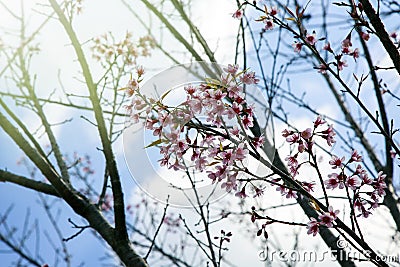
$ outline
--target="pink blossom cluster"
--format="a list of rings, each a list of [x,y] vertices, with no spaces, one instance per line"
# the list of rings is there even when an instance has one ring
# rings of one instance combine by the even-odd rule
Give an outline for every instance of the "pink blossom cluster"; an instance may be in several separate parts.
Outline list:
[[[381,200],[385,195],[385,190],[387,186],[385,182],[386,175],[381,172],[379,172],[376,179],[370,178],[367,172],[359,162],[362,162],[362,157],[355,149],[347,162],[344,156],[340,158],[334,155],[332,157],[329,163],[333,169],[338,171],[328,175],[328,179],[324,181],[326,188],[334,190],[347,188],[354,192],[354,196],[351,201],[354,209],[360,212],[358,216],[362,216],[366,218],[371,214],[371,210],[378,207]],[[351,163],[356,164],[355,169],[351,174],[346,174],[346,170]]]
[[[337,54],[335,53],[331,47],[330,43],[328,42],[324,45],[322,49],[333,55],[335,61],[328,63],[328,65],[332,64],[336,67],[338,71],[342,71],[344,68],[348,66],[346,60],[342,58],[344,57],[342,56],[350,56],[356,61],[359,56],[359,50],[358,48],[352,49],[351,33],[346,36],[346,38],[342,41],[341,46],[341,52]],[[323,63],[317,68],[320,73],[326,73],[327,67],[328,66],[324,63]],[[361,31],[360,34],[361,38],[365,41],[369,40],[370,36],[368,33],[364,32]]]
[[[244,94],[244,86],[259,83],[254,72],[246,71],[238,71],[238,65],[228,65],[218,80],[209,79],[197,86],[189,85],[184,87],[186,100],[175,106],[169,106],[162,101],[169,92],[168,90],[160,100],[153,99],[141,94],[137,80],[130,79],[126,88],[126,93],[132,97],[132,102],[127,108],[133,122],[143,121],[145,129],[150,130],[157,140],[148,146],[158,146],[161,157],[159,164],[174,170],[184,170],[191,169],[201,172],[206,171],[213,183],[221,181],[221,187],[228,191],[237,190],[238,184],[237,180],[239,172],[245,168],[245,161],[250,149],[257,149],[264,143],[264,137],[254,137],[249,130],[253,126],[254,114],[254,106],[247,103]],[[246,192],[239,191],[237,195],[244,197]],[[186,155],[190,156],[190,161],[185,159]]]
[[[338,71],[342,71],[347,65],[347,61],[342,57],[347,56],[351,56],[355,61],[359,56],[359,48],[352,49],[351,34],[348,34],[341,44],[341,49],[340,53],[335,53],[331,46],[331,45],[328,41],[322,48],[322,50],[326,51],[332,55],[334,59],[333,61],[327,63],[323,62],[315,69],[318,69],[318,72],[325,74],[328,69],[328,65],[334,65]],[[305,41],[308,45],[315,46],[318,41],[315,31],[311,34],[307,34],[305,37]],[[295,52],[299,53],[303,47],[304,43],[296,41],[292,45]],[[360,32],[360,35],[363,40],[368,41],[370,37],[369,33],[364,32]]]
[[[261,17],[263,23],[265,24],[264,29],[265,30],[273,30],[274,28],[274,16],[278,14],[278,9],[275,7],[271,7],[271,8],[269,11],[265,6],[265,12],[266,16]]]
[[[255,21],[260,21],[264,23],[265,25],[263,29],[263,31],[269,30],[273,30],[275,25],[274,20],[274,15],[275,17],[278,13],[278,10],[276,6],[272,7],[269,9],[265,6],[264,5],[265,14]],[[232,17],[236,19],[240,19],[242,18],[244,14],[244,10],[242,9],[238,9],[233,13]]]
[[[341,43],[341,50],[339,53],[335,53],[331,46],[331,45],[328,41],[322,48],[322,50],[326,51],[333,56],[334,60],[330,62],[326,63],[327,62],[323,62],[317,67],[315,67],[320,73],[325,74],[328,69],[328,65],[334,65],[337,70],[341,71],[348,66],[346,60],[342,57],[347,56],[352,57],[356,61],[359,57],[360,53],[358,48],[353,49],[351,39],[351,33],[346,36],[346,37]],[[315,47],[318,41],[325,38],[317,39],[315,30],[310,34],[305,34],[304,42],[300,41],[295,41],[292,45],[294,52],[300,53],[305,43],[311,46]],[[365,41],[367,41],[371,38],[368,32],[360,31],[359,36]]]
[[[327,176],[330,177],[325,182],[326,188],[331,189],[340,188],[338,189],[348,188],[354,191],[354,197],[350,201],[352,204],[352,209],[357,210],[359,213],[358,217],[362,216],[366,218],[371,214],[371,210],[379,206],[379,202],[385,194],[385,188],[387,187],[385,181],[386,176],[383,172],[379,172],[376,179],[371,179],[359,163],[353,175],[344,175],[344,169],[347,164],[354,162],[361,162],[362,158],[356,151],[353,151],[350,159],[345,164],[345,157],[340,158],[333,156],[330,162],[329,162],[333,169],[341,168],[341,174],[334,173]],[[329,228],[334,226],[334,222],[337,218],[338,210],[333,210],[332,206],[329,206],[328,212],[325,212],[318,216],[318,221],[316,218],[312,218],[307,224],[308,234],[312,234],[314,237],[319,231],[319,227],[324,226]],[[363,187],[369,187],[373,189],[369,190]],[[364,188],[361,192],[360,188]]]
[[[333,129],[331,125],[324,129],[321,129],[321,125],[326,123],[319,115],[314,123],[313,128],[308,128],[302,131],[296,131],[287,129],[283,130],[282,135],[290,145],[296,146],[295,153],[285,158],[288,163],[289,171],[293,178],[299,173],[298,170],[303,165],[298,162],[299,155],[303,153],[312,154],[312,150],[314,143],[314,138],[319,137],[325,140],[330,147],[336,142],[334,138],[336,134]]]
[[[299,196],[296,189],[292,188],[281,183],[281,178],[276,178],[275,180],[274,178],[271,184],[272,185],[277,185],[276,191],[280,192],[283,197],[284,195],[287,199],[292,198],[297,199]],[[302,181],[296,181],[308,192],[313,192],[315,187],[315,182],[311,181],[312,182]]]
[[[339,213],[339,210],[333,210],[333,206],[329,206],[328,208],[328,212],[324,212],[320,215],[318,217],[318,221],[317,219],[312,217],[310,221],[307,224],[306,228],[308,229],[307,233],[312,235],[314,236],[319,232],[319,228],[321,225],[326,227],[331,228],[334,226],[334,222],[337,218],[337,214]]]
[[[353,191],[353,197],[349,199],[353,209],[359,212],[358,216],[368,217],[371,213],[371,210],[378,207],[380,201],[385,194],[386,185],[385,180],[386,175],[379,171],[376,179],[371,179],[368,175],[367,171],[358,163],[362,162],[362,157],[357,150],[353,150],[348,160],[344,157],[332,156],[329,162],[330,166],[335,172],[328,174],[322,185],[327,189],[344,189]],[[335,132],[331,125],[323,129],[319,129],[326,123],[320,116],[315,120],[313,128],[308,128],[302,131],[296,131],[287,129],[283,130],[282,135],[290,145],[295,146],[294,153],[286,157],[287,165],[288,163],[289,172],[293,179],[299,174],[299,170],[304,164],[309,163],[313,166],[318,163],[310,161],[310,158],[315,158],[315,154],[312,149],[316,137],[323,138],[330,147],[335,143]],[[318,226],[323,225],[327,227],[332,227],[333,220],[337,217],[332,212],[332,207],[330,207],[328,212],[319,216],[319,221],[314,218],[308,223],[308,233],[316,234],[318,230]],[[277,190],[287,197],[298,197],[283,184],[278,186]],[[308,192],[313,191],[313,187],[316,183],[307,183],[299,182]],[[309,154],[308,160],[299,163],[298,157],[303,153]],[[351,168],[350,164],[355,165],[354,170],[351,174],[347,174],[347,170]]]
[[[334,136],[336,135],[334,131],[332,126],[324,127],[326,128],[321,129],[321,125],[325,124],[325,122],[320,116],[315,120],[313,128],[308,128],[302,131],[297,131],[285,129],[282,132],[282,136],[286,138],[286,142],[295,147],[294,154],[288,156],[284,159],[287,161],[289,173],[293,179],[299,174],[299,170],[304,163],[300,163],[298,159],[300,155],[304,153],[311,155],[314,143],[314,138],[318,137],[324,139],[330,147],[335,143]],[[281,178],[277,178],[272,180],[271,184],[277,186],[276,191],[280,191],[281,195],[287,198],[298,198],[297,190],[293,188],[289,187],[283,183]],[[297,181],[307,192],[314,192],[315,182]]]

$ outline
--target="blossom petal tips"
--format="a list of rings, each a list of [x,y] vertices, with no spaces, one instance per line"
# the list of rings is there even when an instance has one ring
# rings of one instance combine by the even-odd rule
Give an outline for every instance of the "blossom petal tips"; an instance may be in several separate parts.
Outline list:
[[[235,11],[232,15],[233,18],[237,19],[241,19],[243,16],[243,10],[239,9]]]
[[[307,224],[306,228],[308,229],[307,234],[313,234],[311,235],[315,236],[317,235],[319,231],[319,227],[320,223],[314,218],[311,218],[311,219]]]

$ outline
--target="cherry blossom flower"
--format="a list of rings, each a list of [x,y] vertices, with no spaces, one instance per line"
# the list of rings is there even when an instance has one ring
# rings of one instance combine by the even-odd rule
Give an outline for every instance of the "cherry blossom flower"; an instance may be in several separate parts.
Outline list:
[[[367,173],[362,173],[361,175],[360,173],[361,181],[362,181],[362,185],[367,184],[367,185],[371,185],[373,181],[373,179],[369,177]]]
[[[321,125],[326,123],[322,118],[321,116],[318,116],[316,120],[314,122],[314,127],[316,128]]]
[[[338,210],[333,210],[333,207],[331,206],[328,207],[328,211],[329,215],[334,219],[332,220],[336,220],[337,218],[337,213],[338,215],[340,211]]]
[[[135,113],[134,113],[130,115],[130,117],[132,121],[132,123],[136,124],[137,123],[138,123],[140,118],[139,114]]]
[[[293,131],[290,131],[286,129],[285,128],[282,132],[282,136],[284,137],[288,137],[289,135],[293,134]]]
[[[127,86],[126,87],[126,91],[125,89],[126,94],[130,97],[134,95],[139,86],[139,84],[136,79],[130,79],[128,82]]]
[[[301,132],[301,137],[305,139],[306,139],[306,140],[311,138],[313,133],[312,134],[312,130],[311,128],[307,128],[307,129]]]
[[[197,113],[201,113],[203,108],[203,105],[201,100],[197,99],[191,99],[187,101],[186,100],[187,105],[188,105],[192,112]]]
[[[230,133],[235,136],[239,136],[240,131],[238,127],[238,126],[235,125],[234,127],[229,130]]]
[[[317,68],[319,73],[324,74],[326,74],[328,69],[328,67],[325,63],[321,63],[318,67],[315,68]]]
[[[207,158],[204,156],[200,156],[202,157],[197,157],[196,162],[195,160],[195,165],[196,169],[202,172],[208,163]]]
[[[329,162],[330,165],[332,165],[332,169],[335,169],[339,167],[340,169],[343,165],[344,160],[345,162],[345,157],[339,158],[337,156],[333,155],[331,160]]]
[[[363,211],[362,210],[367,203],[365,200],[361,200],[360,198],[356,198],[354,201],[354,204],[353,204],[355,208],[359,211]]]
[[[292,134],[286,138],[286,141],[291,144],[293,144],[299,141],[300,137],[299,138],[299,134],[295,133],[296,134]]]
[[[362,160],[362,156],[360,155],[359,154],[357,150],[353,150],[351,157],[350,162],[361,162]]]
[[[235,11],[232,15],[233,18],[237,19],[241,19],[243,16],[243,10],[239,9]]]
[[[347,48],[352,46],[351,38],[351,34],[349,34],[342,42],[342,48],[348,47]]]
[[[354,176],[347,177],[346,182],[345,180],[345,185],[353,190],[355,190],[361,186],[361,181],[358,175],[352,175]]]
[[[228,94],[229,97],[232,98],[236,98],[243,90],[244,89],[240,86],[236,85],[232,85],[227,88]],[[235,101],[233,104],[237,104]]]
[[[182,166],[178,160],[178,159],[177,157],[174,163],[174,164],[171,165],[167,168],[171,169],[171,168],[175,171],[180,170],[185,168],[183,165]]]
[[[272,20],[270,19],[265,19],[264,21],[265,25],[264,29],[267,30],[273,30],[274,26],[274,24]]]
[[[367,209],[363,209],[362,212],[363,213],[358,216],[362,215],[364,218],[368,218],[370,214],[371,216],[372,213],[371,212],[366,210]]]
[[[345,67],[349,66],[347,65],[347,61],[345,60],[338,60],[337,65],[339,71],[342,71],[344,68]]]
[[[248,105],[246,109],[243,111],[250,116],[254,116],[254,111],[255,107],[254,104],[250,104],[252,105]]]
[[[272,6],[274,7],[271,7],[271,11],[268,13],[272,16],[275,16],[278,12],[278,8],[276,6]]]
[[[208,175],[208,179],[209,178],[211,179],[213,184],[217,181],[217,174],[211,171],[207,171]]]
[[[328,179],[324,181],[324,183],[327,189],[334,189],[338,187],[338,185],[340,189],[342,189],[344,188],[344,184],[342,180],[341,180],[339,175],[335,173],[333,173],[328,175]]]
[[[263,136],[253,138],[252,143],[253,144],[255,148],[261,148],[259,147],[263,146],[265,139],[266,138],[262,135]]]
[[[297,168],[298,166],[297,156],[289,156],[284,159],[287,161],[288,161],[288,166]]]
[[[223,164],[228,165],[232,165],[233,162],[235,158],[233,154],[233,151],[231,150],[226,150],[221,153],[221,156],[223,160]]]
[[[197,91],[196,87],[195,87],[191,85],[187,86],[185,86],[184,89],[188,95],[189,94],[191,96],[193,96],[196,91]]]
[[[315,45],[315,44],[317,41],[315,30],[312,34],[308,34],[306,37],[306,42],[311,45]]]
[[[132,105],[134,109],[139,111],[140,110],[141,110],[147,106],[146,102],[143,99],[135,97],[132,100]]]
[[[244,126],[246,129],[250,128],[254,126],[253,121],[253,117],[249,116],[245,116],[242,120],[242,122]]]
[[[356,172],[355,173],[360,175],[366,173],[366,170],[364,169],[363,168],[360,164],[357,164],[356,168]]]
[[[245,159],[248,154],[248,150],[245,147],[244,143],[240,143],[236,149],[234,157],[236,160],[240,160],[240,161]]]
[[[199,158],[200,154],[199,150],[197,149],[193,149],[193,152],[191,157],[191,161],[194,161]]]
[[[211,97],[216,100],[219,101],[220,101],[226,97],[227,93],[222,92],[222,90],[218,89],[219,90],[212,91],[212,93]],[[216,102],[218,104],[222,102]]]
[[[222,69],[226,72],[232,75],[235,75],[239,67],[239,65],[238,64],[232,65],[233,64],[228,64],[228,66],[229,67]]]
[[[327,213],[324,213],[318,216],[319,221],[320,219],[320,224],[323,225],[325,225],[327,227],[333,227],[333,224],[334,218],[331,214],[326,212]]]
[[[161,137],[162,131],[162,127],[160,126],[161,127],[154,128],[153,135],[154,136],[156,136]]]
[[[255,77],[255,72],[248,72],[244,73],[240,78],[240,81],[244,83],[245,84],[251,85],[252,84],[257,84],[259,81],[260,80]]]
[[[331,53],[333,53],[333,51],[331,47],[329,42],[327,42],[323,47],[322,49],[327,51]]]
[[[248,197],[245,191],[245,185],[241,190],[236,193],[235,196],[239,197],[240,198],[244,198]]]
[[[315,182],[302,182],[302,185],[304,189],[308,192],[313,192],[314,190],[315,184],[316,186]]]
[[[292,166],[289,167],[289,172],[290,174],[293,178],[297,175],[299,174],[298,169],[298,167]]]
[[[136,68],[136,72],[138,76],[139,77],[140,77],[144,75],[145,71],[143,66],[139,66]]]
[[[258,197],[262,195],[263,195],[264,192],[263,189],[262,189],[258,187],[254,187],[254,189],[255,193],[253,197],[256,198],[254,197]]]
[[[358,57],[359,59],[359,49],[357,48],[351,53],[350,52],[351,57],[352,55],[355,61]]]
[[[380,196],[385,196],[386,194],[385,190],[387,187],[385,180],[387,175],[380,171],[378,174],[378,176],[374,182],[372,184],[374,188],[376,193]]]
[[[343,47],[342,48],[342,53],[345,54],[351,54],[352,53],[352,49],[350,47],[346,46],[345,46]]]
[[[298,197],[298,196],[297,192],[292,189],[288,189],[288,191],[286,193],[286,198],[293,198],[297,199]]]
[[[238,95],[236,97],[235,95],[234,101],[238,104],[243,104],[245,102],[244,98]]]
[[[225,188],[227,192],[232,192],[230,191],[235,190],[237,189],[237,185],[236,180],[237,173],[236,173],[232,175],[229,175],[226,181],[221,184],[221,188]]]
[[[294,42],[292,45],[293,49],[294,47],[294,52],[299,53],[301,51],[303,44],[298,42]]]
[[[276,189],[276,191],[280,192],[282,196],[286,194],[286,187],[282,185],[279,185]]]
[[[313,234],[311,235],[315,236],[317,235],[319,231],[319,227],[320,223],[314,218],[312,217],[310,221],[307,224],[306,228],[308,229],[307,234]]]
[[[336,134],[333,129],[332,125],[330,125],[327,129],[321,132],[323,134],[323,138],[327,140],[327,144],[330,146],[332,146],[336,141],[335,142],[334,137]]]
[[[359,33],[361,34],[361,38],[366,41],[367,41],[371,38],[370,37],[369,33],[363,32]]]
[[[299,145],[298,143],[298,150],[301,154],[302,153],[306,150],[306,147],[303,141],[299,140],[301,141],[298,141]]]
[[[367,201],[363,200],[359,197],[354,200],[354,204],[353,204],[355,209],[356,209],[360,212],[361,212],[357,217],[363,216],[364,218],[368,218],[372,213],[365,208],[367,207],[365,207],[368,203]]]
[[[385,174],[384,174],[381,170],[378,174],[376,181],[377,183],[386,185],[385,181],[383,180],[385,180],[387,175]]]
[[[217,171],[216,174],[218,178],[219,182],[220,181],[225,178],[225,177],[227,174],[227,166],[218,166],[216,167]]]
[[[158,121],[158,120],[147,118],[146,123],[145,121],[145,125],[146,129],[151,130],[155,129],[154,128],[154,123],[155,125]]]

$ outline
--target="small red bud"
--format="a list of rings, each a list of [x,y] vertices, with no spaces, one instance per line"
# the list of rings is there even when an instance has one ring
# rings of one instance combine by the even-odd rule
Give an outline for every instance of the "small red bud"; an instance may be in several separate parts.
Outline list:
[[[257,232],[257,236],[260,236],[262,233],[263,229],[259,229]]]
[[[267,231],[264,231],[264,235],[265,239],[269,239],[267,238],[269,237]]]

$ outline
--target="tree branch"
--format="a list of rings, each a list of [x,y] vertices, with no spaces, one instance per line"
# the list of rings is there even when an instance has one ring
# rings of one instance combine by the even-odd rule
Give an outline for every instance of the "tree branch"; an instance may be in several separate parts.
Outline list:
[[[360,0],[361,3],[366,14],[375,30],[375,33],[378,37],[388,53],[393,62],[394,65],[398,73],[400,74],[400,56],[399,52],[394,44],[391,40],[387,31],[386,30],[384,25],[380,18],[379,14],[377,14],[375,10],[372,6],[369,0]]]
[[[43,182],[37,181],[18,175],[12,173],[4,170],[0,170],[0,182],[8,182],[16,184],[29,189],[49,195],[60,197],[60,196],[57,192],[52,185]]]
[[[60,6],[55,0],[48,0],[68,35],[74,48],[86,82],[90,96],[89,98],[92,104],[95,117],[96,120],[105,158],[106,164],[110,178],[114,200],[114,215],[115,225],[114,238],[108,241],[122,261],[128,266],[148,266],[145,262],[133,249],[128,237],[126,225],[124,198],[120,178],[107,130],[99,97],[97,94],[97,86],[94,82],[86,59],[80,43],[71,25]]]

